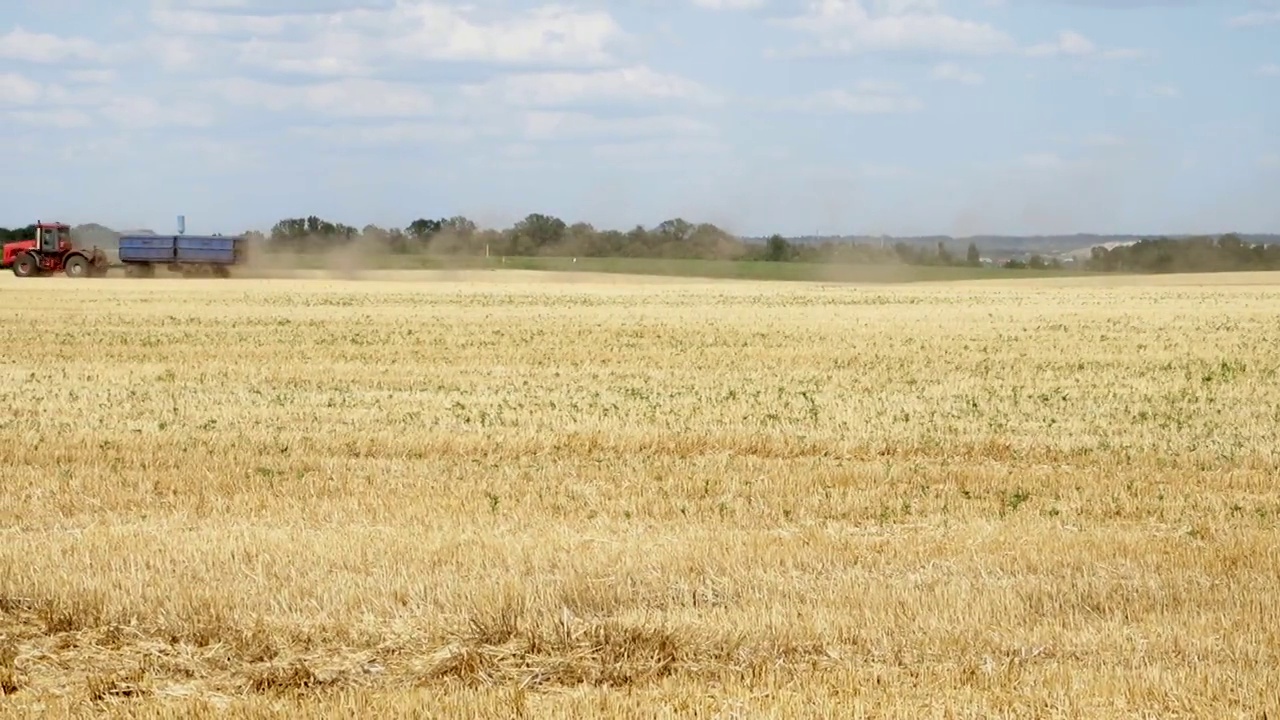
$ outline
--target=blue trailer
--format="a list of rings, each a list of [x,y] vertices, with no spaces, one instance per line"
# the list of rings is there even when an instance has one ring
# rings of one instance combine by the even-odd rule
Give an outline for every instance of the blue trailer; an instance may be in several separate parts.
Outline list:
[[[203,276],[230,277],[230,267],[244,262],[245,238],[241,236],[194,236],[124,235],[119,238],[119,262],[125,266],[127,275],[135,277],[153,277],[156,266],[162,266],[173,272],[178,272],[186,276]]]

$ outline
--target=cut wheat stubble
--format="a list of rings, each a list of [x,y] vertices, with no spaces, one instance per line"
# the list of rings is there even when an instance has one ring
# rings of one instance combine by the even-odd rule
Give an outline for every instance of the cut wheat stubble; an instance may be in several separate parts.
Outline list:
[[[6,483],[0,563],[0,680],[7,707],[75,712],[117,702],[146,714],[231,707],[252,715],[326,716],[425,707],[445,713],[649,716],[665,713],[928,714],[940,708],[965,716],[1216,716],[1260,709],[1280,680],[1276,610],[1279,493],[1275,488],[1280,351],[1273,307],[1280,285],[1219,285],[1057,287],[1009,284],[854,288],[757,284],[422,283],[317,281],[140,283],[5,283],[0,305],[58,307],[53,325],[15,327],[0,353]]]

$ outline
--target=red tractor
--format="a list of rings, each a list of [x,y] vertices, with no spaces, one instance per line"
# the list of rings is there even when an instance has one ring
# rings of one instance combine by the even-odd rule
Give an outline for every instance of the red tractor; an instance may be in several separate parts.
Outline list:
[[[35,226],[36,239],[18,241],[5,244],[0,268],[11,268],[17,277],[46,276],[62,272],[71,277],[100,277],[106,274],[108,269],[108,260],[105,252],[95,246],[90,249],[79,249],[72,247],[70,226],[62,223],[44,223],[38,222]]]

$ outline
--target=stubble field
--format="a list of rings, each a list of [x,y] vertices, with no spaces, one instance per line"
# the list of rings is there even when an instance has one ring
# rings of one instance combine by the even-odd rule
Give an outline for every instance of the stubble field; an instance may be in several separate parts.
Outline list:
[[[0,715],[32,717],[108,711],[132,716],[323,717],[1260,717],[1280,711],[1280,281],[1268,275],[877,286],[526,277],[495,273],[432,281],[0,279],[0,309],[9,320],[0,352],[0,691]]]

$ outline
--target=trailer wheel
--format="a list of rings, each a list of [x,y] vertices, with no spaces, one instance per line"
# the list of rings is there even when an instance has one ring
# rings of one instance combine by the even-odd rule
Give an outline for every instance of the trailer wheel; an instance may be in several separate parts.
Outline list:
[[[12,267],[14,275],[18,277],[30,277],[37,274],[39,266],[35,256],[29,252],[22,252],[15,260]]]
[[[131,263],[126,265],[125,271],[127,277],[136,278],[146,278],[154,276],[154,267],[148,263]]]
[[[74,255],[67,259],[64,268],[65,274],[70,277],[80,278],[88,276],[90,272],[90,266],[87,258],[82,255]]]

